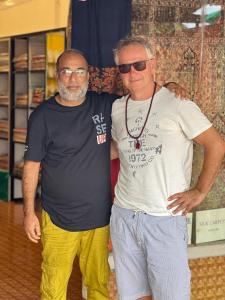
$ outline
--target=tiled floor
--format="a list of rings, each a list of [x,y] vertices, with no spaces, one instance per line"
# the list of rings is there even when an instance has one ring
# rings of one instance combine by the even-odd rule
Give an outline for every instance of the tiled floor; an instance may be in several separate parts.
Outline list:
[[[22,205],[14,203],[6,203],[0,201],[0,229],[1,227],[0,236],[0,300],[36,300],[40,299],[39,289],[41,269],[41,244],[35,244],[29,241],[25,235],[22,225]],[[69,283],[68,294],[68,300],[81,300],[81,277],[77,261],[74,262],[74,269]]]
[[[0,300],[36,300],[40,299],[39,289],[41,270],[41,244],[35,244],[29,241],[25,235],[22,225],[22,205],[11,202],[7,203],[0,201],[0,289]],[[193,259],[189,261],[192,273],[192,300],[225,300],[225,256],[217,256],[205,258]],[[79,269],[77,259],[74,264],[73,272],[69,283],[67,300],[82,300],[81,291],[81,275]],[[117,299],[116,294],[115,275],[112,271],[109,285],[110,299]]]

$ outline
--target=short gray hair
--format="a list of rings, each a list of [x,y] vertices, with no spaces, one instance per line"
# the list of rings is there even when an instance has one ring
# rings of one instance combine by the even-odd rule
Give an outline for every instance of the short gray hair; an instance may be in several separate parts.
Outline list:
[[[67,54],[74,54],[79,55],[83,57],[88,67],[88,63],[86,58],[83,52],[77,49],[67,49],[61,53],[57,59],[56,64],[56,69],[58,72],[59,68],[59,64],[62,57]]]
[[[115,64],[118,65],[119,62],[118,55],[121,49],[127,46],[132,45],[138,45],[143,46],[146,50],[149,59],[153,58],[155,56],[151,45],[147,38],[144,36],[138,35],[140,36],[127,36],[126,38],[122,39],[118,42],[117,46],[113,51]]]

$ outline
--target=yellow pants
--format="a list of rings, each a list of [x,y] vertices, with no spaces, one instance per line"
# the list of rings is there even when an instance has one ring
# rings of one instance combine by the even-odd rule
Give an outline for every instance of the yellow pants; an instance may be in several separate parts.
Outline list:
[[[42,255],[43,259],[42,266],[41,291],[41,300],[66,300],[67,287],[69,278],[71,274],[73,265],[74,258],[78,255],[79,259],[80,267],[83,277],[83,281],[87,288],[88,294],[88,300],[104,300],[109,299],[107,284],[109,276],[108,253],[107,247],[109,236],[109,226],[80,232],[72,232],[61,229],[52,223],[48,214],[43,209],[42,216],[42,238],[43,250]]]

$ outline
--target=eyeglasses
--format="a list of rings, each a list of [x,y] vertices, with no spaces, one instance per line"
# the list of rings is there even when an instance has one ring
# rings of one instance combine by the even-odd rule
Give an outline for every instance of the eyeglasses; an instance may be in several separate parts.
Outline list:
[[[147,60],[139,61],[132,63],[128,64],[124,64],[118,65],[119,71],[119,72],[123,74],[128,73],[131,71],[131,66],[133,66],[133,68],[137,71],[142,71],[146,69],[146,64],[150,59]]]
[[[59,73],[60,75],[64,77],[69,78],[71,77],[73,73],[75,73],[77,77],[82,77],[86,76],[87,72],[88,71],[82,68],[80,68],[73,70],[69,68],[64,68],[60,70]]]

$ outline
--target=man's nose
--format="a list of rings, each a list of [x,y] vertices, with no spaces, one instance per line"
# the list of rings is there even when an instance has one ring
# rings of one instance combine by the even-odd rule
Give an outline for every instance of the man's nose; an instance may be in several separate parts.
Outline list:
[[[132,64],[131,66],[130,73],[135,73],[139,72],[139,70],[138,72]]]
[[[77,78],[77,73],[74,71],[73,71],[70,76],[70,78]]]
[[[131,75],[139,73],[140,72],[136,70],[132,64],[131,66],[131,70],[130,68],[129,74]]]
[[[71,82],[72,81],[77,80],[78,76],[76,72],[72,72],[72,73],[70,77]]]

